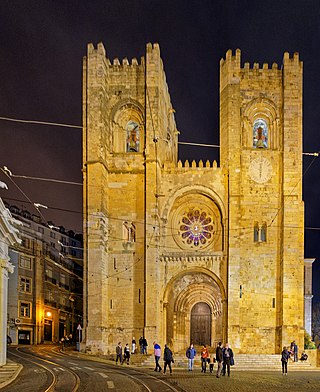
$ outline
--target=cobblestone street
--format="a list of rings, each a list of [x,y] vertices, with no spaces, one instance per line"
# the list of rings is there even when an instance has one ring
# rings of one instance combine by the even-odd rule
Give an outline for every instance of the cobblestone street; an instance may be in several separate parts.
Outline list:
[[[269,392],[286,391],[291,392],[320,391],[320,371],[293,372],[289,372],[287,376],[282,376],[281,372],[233,372],[230,377],[225,376],[218,379],[215,377],[215,373],[211,374],[210,373],[202,374],[196,371],[191,374],[177,371],[171,376],[173,384],[180,387],[187,392],[223,391],[232,392],[259,392],[264,391]],[[169,375],[163,378],[169,378]]]

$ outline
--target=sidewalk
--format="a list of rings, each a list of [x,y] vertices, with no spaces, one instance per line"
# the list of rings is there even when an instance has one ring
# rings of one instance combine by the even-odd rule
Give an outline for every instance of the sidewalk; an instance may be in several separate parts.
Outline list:
[[[11,360],[7,359],[7,361],[6,365],[0,367],[0,389],[6,386],[15,380],[19,374],[23,367],[22,365],[11,361]]]

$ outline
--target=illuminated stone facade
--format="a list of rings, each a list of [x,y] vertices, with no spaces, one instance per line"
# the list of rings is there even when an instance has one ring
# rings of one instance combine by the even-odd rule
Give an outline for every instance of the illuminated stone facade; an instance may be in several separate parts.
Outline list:
[[[144,335],[150,344],[155,340],[170,344],[175,351],[184,350],[191,342],[213,346],[219,341],[229,342],[237,353],[279,353],[282,347],[295,339],[299,346],[303,346],[304,314],[304,209],[302,196],[302,64],[297,54],[291,57],[285,52],[282,66],[240,65],[240,51],[228,51],[220,66],[220,166],[215,162],[178,162],[178,135],[158,44],[146,46],[146,56],[140,60],[109,60],[101,42],[96,49],[91,43],[83,64],[83,152],[85,252],[85,348],[92,352],[113,352],[117,342],[127,343]]]

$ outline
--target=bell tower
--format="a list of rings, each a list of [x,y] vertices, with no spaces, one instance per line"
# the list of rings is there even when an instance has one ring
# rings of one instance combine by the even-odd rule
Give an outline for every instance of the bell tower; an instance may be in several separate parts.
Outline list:
[[[234,55],[230,49],[220,63],[220,129],[221,147],[220,154],[221,166],[227,169],[228,175],[228,318],[228,338],[238,352],[254,353],[263,346],[268,353],[280,352],[283,345],[288,345],[293,340],[303,347],[304,319],[304,205],[302,199],[302,64],[297,53],[291,57],[285,52],[281,69],[275,63],[270,67],[266,63],[261,67],[256,63],[251,66],[248,62],[241,68],[241,52],[237,49]]]
[[[84,193],[83,197],[85,254],[84,259],[84,269],[86,273],[84,280],[84,294],[85,343],[88,351],[106,353],[114,348],[118,341],[127,341],[145,335],[155,338],[159,333],[154,321],[160,311],[154,295],[154,278],[157,274],[158,264],[153,262],[158,257],[156,248],[148,245],[157,234],[158,220],[158,196],[164,162],[172,164],[177,161],[177,132],[171,103],[158,44],[147,44],[145,56],[139,61],[135,58],[129,62],[127,58],[110,61],[103,44],[99,43],[96,48],[90,43],[83,64],[83,165]]]

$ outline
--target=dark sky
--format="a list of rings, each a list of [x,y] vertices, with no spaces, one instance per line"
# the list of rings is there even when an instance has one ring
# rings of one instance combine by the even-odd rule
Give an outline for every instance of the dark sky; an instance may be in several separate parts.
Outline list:
[[[181,141],[219,144],[219,62],[228,49],[241,48],[242,62],[277,63],[281,65],[284,52],[299,52],[304,64],[304,152],[320,151],[319,129],[317,125],[320,121],[320,0],[269,1],[229,0],[145,0],[31,1],[0,0],[0,117],[53,122],[81,125],[82,85],[82,59],[86,52],[87,43],[103,42],[109,58],[143,57],[147,41],[159,43],[177,123]],[[0,167],[7,166],[14,174],[81,182],[81,131],[77,129],[18,123],[0,120]],[[81,207],[81,187],[15,178],[15,182],[31,200],[52,207],[42,211],[47,220],[54,220],[55,224],[78,231],[82,228]],[[314,267],[314,286],[315,300],[320,301],[320,284],[316,282],[320,272],[320,181],[319,175],[320,158],[316,158],[304,176],[305,226],[305,257],[317,257]],[[19,207],[23,206],[31,212],[35,212],[18,189],[0,172],[0,180],[8,183],[9,191],[0,189],[0,197],[25,201],[7,200]],[[218,159],[218,150],[181,146],[179,156],[183,159]],[[304,156],[304,169],[308,168],[313,158]]]

